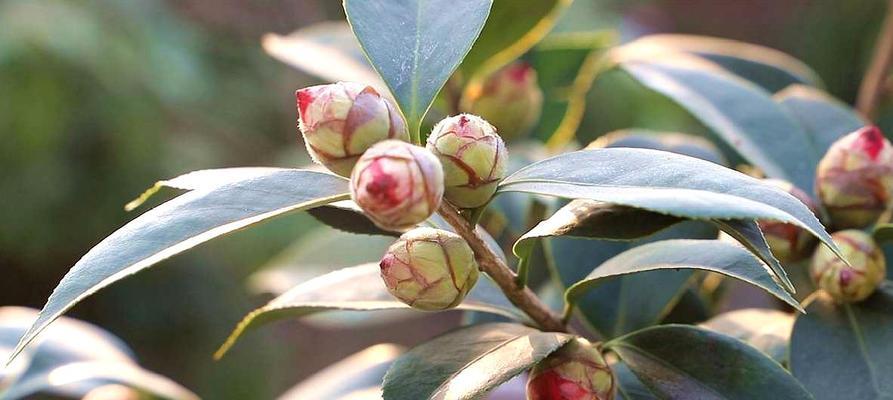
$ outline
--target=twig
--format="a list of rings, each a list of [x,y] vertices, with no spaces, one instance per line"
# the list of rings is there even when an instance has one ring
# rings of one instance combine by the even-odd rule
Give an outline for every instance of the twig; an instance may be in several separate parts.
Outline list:
[[[887,13],[880,32],[877,39],[871,63],[866,73],[860,86],[857,102],[857,108],[867,119],[872,119],[883,94],[885,89],[885,83],[887,74],[893,62],[893,1],[889,1],[888,6]]]
[[[465,218],[461,216],[455,208],[445,203],[440,206],[439,212],[448,223],[455,229],[457,234],[464,238],[474,252],[480,268],[492,278],[512,303],[527,314],[541,328],[548,331],[567,332],[567,328],[562,322],[560,317],[554,313],[528,288],[516,284],[516,276],[506,264],[497,256],[493,252]]]

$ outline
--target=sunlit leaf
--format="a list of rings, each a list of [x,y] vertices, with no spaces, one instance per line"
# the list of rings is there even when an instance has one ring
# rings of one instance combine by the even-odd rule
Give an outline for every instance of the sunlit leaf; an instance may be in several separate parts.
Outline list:
[[[449,399],[453,400],[478,399],[494,388],[526,370],[569,341],[573,336],[567,334],[543,332],[519,324],[493,323],[462,328],[438,337],[414,348],[397,359],[385,377],[383,391],[383,400],[424,399]]]

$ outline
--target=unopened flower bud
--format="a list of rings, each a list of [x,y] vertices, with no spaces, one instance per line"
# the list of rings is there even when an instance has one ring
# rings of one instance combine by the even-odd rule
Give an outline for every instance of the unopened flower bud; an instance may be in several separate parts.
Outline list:
[[[408,141],[408,132],[400,114],[389,100],[379,95],[372,87],[350,82],[338,82],[338,83],[314,86],[298,90],[296,94],[297,106],[299,114],[299,126],[309,153],[314,160],[338,175],[349,176],[353,167],[364,151],[377,142],[388,139]]]
[[[427,148],[439,158],[444,168],[445,182],[445,197],[456,206],[464,208],[474,208],[486,204],[495,192],[498,182],[505,176],[506,170],[507,153],[504,142],[488,122],[477,116],[466,114],[461,114],[441,121],[435,126],[427,142]]]
[[[893,150],[890,143],[876,126],[867,126],[845,136],[834,143],[829,149],[819,164],[817,170],[817,191],[820,199],[827,209],[831,217],[833,226],[837,228],[862,228],[873,224],[885,210],[889,203],[893,186]]]
[[[457,306],[476,283],[479,273],[473,252],[464,239],[451,232],[430,228],[417,228],[404,233],[387,251],[380,263],[381,275],[390,293],[403,302],[415,308],[423,310],[443,310]]]
[[[577,337],[536,365],[530,374],[527,389],[527,400],[533,400],[613,400],[614,394],[615,380],[612,372],[597,348],[584,339]]]
[[[507,66],[488,77],[482,85],[466,92],[462,102],[463,110],[481,116],[492,123],[506,139],[511,139],[521,137],[529,131],[537,122],[541,113],[543,99],[542,92],[537,83],[537,73],[529,64],[522,62],[517,62]]]
[[[792,224],[769,220],[761,220],[759,225],[764,234],[773,254],[783,263],[797,262],[806,258],[811,254],[817,242],[815,237],[802,228]],[[774,179],[767,179],[763,181],[786,191],[803,203],[816,214],[816,207],[812,199],[804,192],[788,182]]]
[[[850,264],[849,267],[829,249],[823,246],[818,249],[813,257],[810,271],[813,279],[819,288],[825,291],[838,302],[846,303],[860,301],[872,294],[885,278],[886,272],[885,258],[880,248],[868,234],[859,230],[845,230],[833,234],[832,238]]]
[[[387,230],[402,231],[411,228],[431,216],[440,205],[444,190],[442,166],[438,159],[426,149],[405,142],[394,140],[387,140],[374,145],[361,156],[351,175],[351,197],[377,226]]]

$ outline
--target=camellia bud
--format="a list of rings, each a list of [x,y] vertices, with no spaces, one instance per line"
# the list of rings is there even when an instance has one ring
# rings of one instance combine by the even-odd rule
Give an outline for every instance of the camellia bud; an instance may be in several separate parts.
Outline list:
[[[542,92],[538,86],[536,72],[529,64],[522,62],[516,62],[500,70],[487,78],[483,84],[466,92],[461,102],[463,109],[473,114],[481,116],[495,125],[506,139],[510,139],[520,137],[528,132],[538,120],[541,113],[543,97]]]
[[[386,139],[394,139],[408,141],[408,132],[402,117],[390,101],[380,96],[372,87],[350,82],[339,82],[334,84],[314,86],[296,91],[297,106],[299,114],[299,126],[309,153],[314,160],[338,175],[349,176],[360,155],[373,144]]]
[[[444,190],[444,178],[442,166],[438,159],[426,149],[405,142],[394,140],[387,140],[374,145],[361,156],[351,175],[351,197],[375,224],[386,230],[401,231],[411,228],[431,216],[440,205]]]
[[[867,298],[881,283],[885,279],[886,271],[885,258],[880,248],[868,234],[859,230],[845,230],[833,234],[832,238],[850,264],[849,267],[829,249],[823,246],[818,249],[813,257],[810,271],[813,279],[819,288],[824,290],[828,293],[838,302],[856,302]]]
[[[390,293],[403,302],[415,308],[426,310],[443,310],[457,306],[476,283],[479,274],[473,251],[462,237],[450,232],[431,228],[417,228],[404,233],[387,251],[380,263],[381,275]]]
[[[816,238],[805,230],[792,224],[768,220],[759,221],[759,225],[773,253],[781,262],[786,263],[796,262],[804,259],[811,254],[817,242]],[[785,181],[773,179],[765,179],[764,182],[769,183],[787,192],[799,200],[816,213],[816,207],[813,201],[806,193]]]
[[[576,338],[553,353],[534,367],[530,374],[527,387],[527,400],[610,400],[614,398],[614,376],[598,349],[583,338]]]
[[[466,114],[447,118],[437,124],[428,138],[427,148],[438,157],[443,165],[445,177],[445,197],[456,206],[464,208],[474,208],[486,204],[495,192],[498,182],[505,176],[507,154],[504,142],[488,122],[477,116]]]
[[[838,228],[863,228],[874,223],[888,206],[893,188],[893,150],[890,143],[876,126],[867,126],[845,136],[834,143],[829,149],[819,164],[817,171],[817,191],[820,199],[827,209],[832,219],[832,225]]]

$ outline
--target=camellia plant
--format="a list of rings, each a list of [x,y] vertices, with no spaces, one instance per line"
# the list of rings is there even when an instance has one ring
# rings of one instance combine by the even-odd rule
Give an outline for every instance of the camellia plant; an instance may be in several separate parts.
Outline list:
[[[474,399],[500,395],[501,385],[522,380],[528,399],[879,399],[893,396],[893,290],[886,281],[884,243],[893,237],[890,216],[893,152],[883,132],[850,108],[821,91],[821,81],[807,66],[777,51],[734,41],[679,35],[648,36],[622,45],[606,32],[548,33],[570,1],[462,0],[344,0],[347,23],[307,28],[287,37],[268,37],[263,44],[269,53],[333,83],[301,89],[296,93],[299,130],[316,166],[309,168],[232,168],[197,171],[161,182],[127,208],[133,208],[163,186],[187,191],[132,220],[88,252],[63,279],[12,354],[12,360],[70,307],[107,285],[211,239],[284,214],[305,211],[341,232],[328,243],[305,245],[315,253],[314,278],[295,282],[267,305],[246,316],[215,356],[222,357],[246,331],[279,319],[348,310],[373,314],[388,310],[427,312],[460,310],[466,314],[460,327],[406,351],[386,343],[344,360],[289,391],[289,398]],[[616,73],[673,102],[707,129],[696,134],[633,129],[610,133],[589,144],[577,140],[586,96],[594,81]],[[748,284],[778,300],[775,308],[725,311],[720,302]],[[360,329],[375,318],[354,317],[340,321]],[[318,229],[318,241],[332,234]]]

